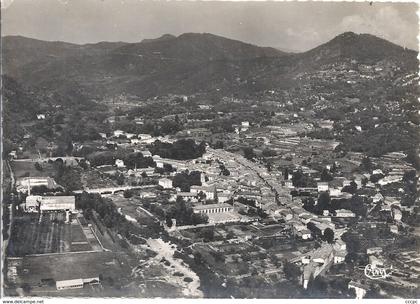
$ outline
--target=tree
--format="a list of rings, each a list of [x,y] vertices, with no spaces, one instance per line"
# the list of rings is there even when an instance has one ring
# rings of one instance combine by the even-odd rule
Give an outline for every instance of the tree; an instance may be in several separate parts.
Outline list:
[[[324,240],[331,244],[334,242],[334,231],[330,228],[326,228],[324,231]]]
[[[123,194],[124,198],[131,198],[133,195],[133,191],[132,191],[128,189],[126,190],[125,190]]]
[[[303,199],[303,208],[308,211],[310,212],[314,212],[315,210],[315,202],[313,198],[312,197],[308,197],[308,198]]]
[[[199,234],[199,237],[203,238],[203,241],[206,242],[213,241],[214,239],[214,227],[206,227],[201,230]]]
[[[329,173],[331,172],[325,168],[324,168],[321,173],[321,181],[326,182],[328,182],[333,180],[333,176]]]
[[[343,186],[342,192],[346,192],[352,194],[354,194],[357,190],[357,185],[353,180],[351,183],[350,181],[350,185],[348,185],[344,187]]]
[[[371,160],[370,157],[367,157],[363,158],[360,165],[360,169],[363,171],[369,172],[373,169],[373,165]]]
[[[255,156],[256,158],[256,156],[252,147],[246,147],[244,148],[243,149],[244,157],[247,159],[252,160]]]
[[[319,196],[316,208],[319,214],[322,214],[324,210],[329,210],[331,206],[331,200],[330,196],[328,192],[321,192]]]
[[[41,164],[37,162],[36,162],[34,166],[35,166],[35,169],[39,171],[43,171],[43,168]]]
[[[123,185],[125,180],[124,175],[122,174],[118,174],[116,177],[117,184],[119,185]]]
[[[173,223],[172,219],[171,218],[167,216],[166,219],[166,224],[168,227],[172,227]]]
[[[288,280],[293,281],[297,281],[298,279],[301,275],[301,269],[296,265],[295,264],[288,261],[286,261],[283,266],[283,270],[285,275]]]

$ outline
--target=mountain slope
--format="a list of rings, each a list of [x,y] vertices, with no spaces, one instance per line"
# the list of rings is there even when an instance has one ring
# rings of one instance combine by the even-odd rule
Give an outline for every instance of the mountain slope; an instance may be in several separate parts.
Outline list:
[[[371,35],[363,34],[345,33],[318,47],[304,53],[288,54],[272,48],[261,47],[210,34],[185,33],[179,36],[165,35],[156,39],[148,39],[138,43],[106,42],[94,44],[79,45],[57,42],[48,42],[20,37],[4,37],[4,71],[25,85],[44,88],[62,93],[76,91],[81,92],[92,98],[128,93],[144,97],[148,97],[170,93],[181,93],[185,94],[218,90],[226,94],[231,94],[243,91],[251,93],[271,88],[285,88],[293,86],[294,78],[298,73],[321,70],[326,66],[354,60],[360,63],[372,64],[382,61],[386,61],[398,66],[403,70],[418,70],[417,53]]]

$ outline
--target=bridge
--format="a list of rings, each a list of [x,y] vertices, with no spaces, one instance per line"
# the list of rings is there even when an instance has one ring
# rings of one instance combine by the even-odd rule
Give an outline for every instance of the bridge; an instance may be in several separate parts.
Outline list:
[[[64,156],[60,156],[62,157],[43,157],[34,158],[18,159],[14,159],[11,161],[16,162],[48,162],[49,160],[54,161],[58,160],[56,159],[61,159],[65,162],[66,161],[70,161],[77,160],[79,161],[85,158],[83,157]]]
[[[148,189],[156,187],[156,185],[146,185],[144,186],[129,186],[111,187],[97,188],[80,190],[72,191],[76,194],[80,194],[84,192],[90,193],[107,194],[114,194],[118,192],[123,192],[127,190],[131,190]]]

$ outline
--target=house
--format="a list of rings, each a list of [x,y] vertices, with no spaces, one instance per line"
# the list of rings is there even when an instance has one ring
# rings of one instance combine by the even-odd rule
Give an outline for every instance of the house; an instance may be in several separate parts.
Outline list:
[[[193,193],[197,194],[201,192],[202,192],[206,195],[206,199],[210,200],[214,200],[215,198],[216,191],[215,187],[199,186],[194,185],[190,187],[190,192]]]
[[[391,225],[390,228],[390,232],[396,234],[398,234],[398,226],[396,225]]]
[[[115,165],[119,168],[125,168],[124,161],[119,159],[116,159],[115,161]]]
[[[121,130],[115,130],[113,133],[115,137],[118,137],[125,134],[125,132]]]
[[[289,189],[294,189],[293,182],[290,180],[285,180],[284,182],[284,186]]]
[[[348,289],[354,289],[356,294],[356,299],[363,299],[366,294],[368,289],[365,285],[358,282],[351,280],[348,284]]]
[[[310,239],[311,238],[311,234],[310,230],[306,229],[301,230],[299,233],[298,231],[298,236],[302,238],[304,240]]]
[[[152,155],[150,151],[148,150],[141,150],[139,151],[143,156],[144,157],[152,157]]]
[[[164,188],[165,189],[171,189],[173,187],[172,180],[165,178],[161,178],[163,179],[159,179],[158,184]]]
[[[12,151],[8,154],[10,158],[14,158],[13,159],[17,158],[17,152],[18,151],[14,150]]]
[[[140,138],[142,140],[149,140],[153,139],[152,135],[148,134],[138,134],[138,138]]]
[[[45,120],[46,116],[45,114],[36,114],[37,119],[40,120]]]
[[[331,129],[329,130],[333,129],[333,127],[334,121],[330,120],[320,120],[318,123],[319,127],[323,129]]]
[[[329,190],[329,186],[328,182],[318,182],[317,184],[317,188],[318,192],[327,192]]]
[[[372,171],[372,175],[384,175],[383,171],[380,169],[376,169]]]
[[[198,198],[196,194],[188,192],[179,192],[176,194],[176,198],[181,198],[185,201],[190,202],[197,202],[198,200]]]
[[[373,254],[377,254],[382,253],[383,249],[380,247],[370,247],[372,248],[367,248],[366,253],[369,255]]]
[[[331,197],[338,197],[342,196],[343,192],[342,194],[341,189],[337,188],[329,188],[330,196]]]
[[[373,199],[373,203],[377,203],[383,201],[384,199],[383,195],[381,193],[377,193],[377,195],[376,193],[374,197],[373,195],[372,201]]]
[[[345,261],[346,253],[345,251],[339,251],[334,254],[334,264],[339,264],[344,262]]]
[[[232,195],[230,193],[226,192],[218,192],[217,195],[217,199],[219,203],[223,203],[229,200],[230,198],[231,200]]]
[[[397,206],[393,205],[394,206],[391,206],[392,215],[394,220],[398,222],[401,221],[402,217],[402,213],[401,209]]]
[[[346,218],[355,217],[355,213],[352,212],[352,211],[344,209],[338,209],[340,210],[336,210],[336,217],[341,217]]]

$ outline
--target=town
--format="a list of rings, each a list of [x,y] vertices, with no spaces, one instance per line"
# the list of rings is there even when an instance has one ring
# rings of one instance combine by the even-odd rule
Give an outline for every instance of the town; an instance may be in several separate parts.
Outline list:
[[[8,208],[7,269],[8,292],[47,296],[60,292],[62,296],[111,295],[157,296],[160,287],[169,290],[168,296],[209,297],[232,297],[323,296],[345,298],[416,295],[419,274],[417,242],[418,228],[411,226],[417,222],[418,174],[404,152],[391,152],[376,157],[360,152],[343,151],[343,143],[336,139],[319,139],[311,135],[337,129],[336,122],[299,115],[302,111],[283,107],[273,103],[226,99],[214,105],[193,104],[188,96],[165,96],[161,101],[145,102],[143,106],[134,108],[126,101],[126,106],[118,106],[119,114],[103,118],[104,130],[82,142],[72,141],[63,148],[60,142],[41,143],[30,130],[16,149],[9,152],[6,162],[10,202]],[[366,264],[381,268],[391,266],[398,280],[381,279],[371,282],[363,275]],[[34,122],[39,128],[57,125],[60,110],[37,114]],[[174,101],[181,107],[190,107],[189,111],[174,114],[153,112],[159,103],[167,110]],[[237,108],[237,112],[221,112],[227,104]],[[154,130],[144,133],[152,121]],[[242,111],[251,106],[252,112]]]

